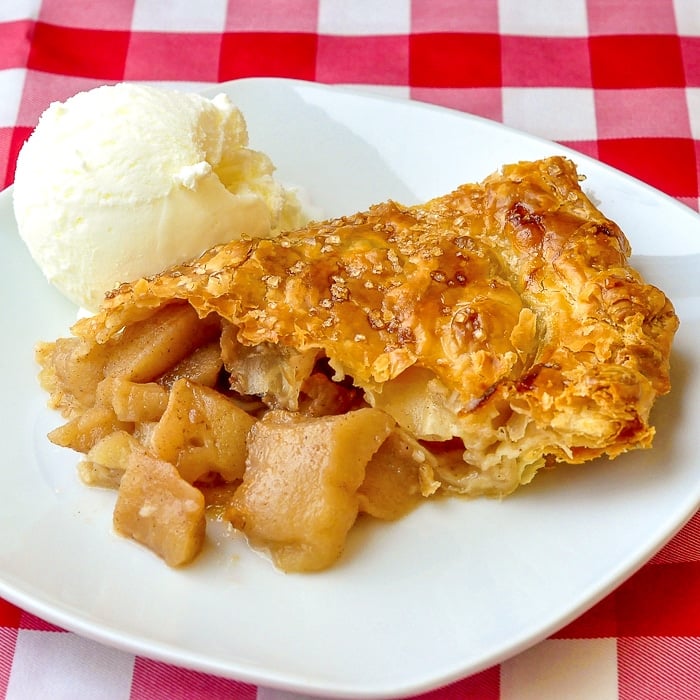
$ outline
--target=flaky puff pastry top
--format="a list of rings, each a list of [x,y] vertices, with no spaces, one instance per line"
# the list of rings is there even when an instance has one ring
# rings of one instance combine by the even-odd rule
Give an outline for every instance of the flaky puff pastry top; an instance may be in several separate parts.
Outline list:
[[[389,201],[354,215],[318,223],[271,240],[243,240],[215,247],[194,261],[120,287],[108,294],[100,313],[74,325],[74,334],[101,344],[129,324],[178,299],[188,301],[202,317],[214,312],[235,326],[242,345],[276,344],[298,351],[316,350],[327,357],[338,378],[347,376],[366,393],[369,402],[387,410],[418,439],[452,446],[458,438],[459,460],[444,460],[444,480],[461,492],[504,492],[530,478],[532,472],[549,461],[579,462],[606,453],[611,456],[651,444],[653,429],[647,420],[655,397],[669,390],[669,354],[678,319],[663,292],[645,282],[628,263],[630,247],[624,234],[594,206],[581,189],[575,165],[564,157],[508,165],[479,184],[468,184],[423,205],[408,207]],[[479,477],[487,470],[496,471],[479,486]]]

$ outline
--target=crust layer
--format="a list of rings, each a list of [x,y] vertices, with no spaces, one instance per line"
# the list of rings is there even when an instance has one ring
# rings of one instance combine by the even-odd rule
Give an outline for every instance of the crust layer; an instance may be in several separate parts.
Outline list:
[[[189,303],[200,317],[221,317],[232,366],[253,349],[271,358],[265,400],[273,407],[294,408],[305,374],[320,357],[328,361],[336,380],[350,381],[363,392],[366,402],[389,413],[400,426],[430,449],[437,459],[435,474],[443,489],[469,495],[504,495],[530,480],[539,467],[556,462],[577,462],[651,445],[654,432],[648,417],[656,397],[669,391],[669,357],[678,321],[670,301],[629,266],[630,245],[618,226],[602,214],[582,191],[575,165],[565,158],[511,164],[477,184],[468,184],[421,206],[406,207],[390,200],[359,214],[322,222],[271,240],[245,240],[215,247],[197,259],[156,276],[122,285],[107,296],[99,314],[78,322],[71,331],[84,341],[85,351],[108,342],[128,326],[149,317],[166,304]],[[44,378],[56,402],[65,401],[65,389],[50,379],[50,354],[43,353]],[[279,382],[279,374],[297,379]]]

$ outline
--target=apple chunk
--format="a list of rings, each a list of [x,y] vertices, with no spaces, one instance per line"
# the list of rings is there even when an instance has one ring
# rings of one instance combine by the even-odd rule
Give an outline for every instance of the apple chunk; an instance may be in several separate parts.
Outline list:
[[[233,481],[242,477],[245,468],[246,452],[246,436],[255,420],[228,398],[214,390],[182,378],[175,382],[169,395],[167,407],[151,436],[151,448],[156,456],[175,465],[183,478],[192,483],[210,472],[217,472],[226,481]]]
[[[252,545],[268,550],[278,568],[291,572],[321,570],[331,565],[342,554],[347,534],[358,514],[358,489],[364,478],[366,465],[391,431],[395,421],[382,411],[371,408],[363,408],[342,415],[319,417],[306,417],[282,411],[271,411],[251,428],[248,438],[248,460],[242,483],[236,491],[227,516],[234,526],[243,531]]]
[[[380,519],[389,520],[396,520],[410,511],[424,499],[434,494],[439,487],[439,482],[434,479],[434,469],[437,464],[436,458],[423,446],[404,430],[397,427],[391,433],[367,465],[364,480],[358,491],[360,511]]]
[[[126,469],[121,479],[113,517],[114,528],[119,533],[147,546],[171,566],[180,566],[190,562],[200,552],[205,536],[205,503],[203,494],[183,479],[173,465],[146,454],[133,453],[128,456]]]

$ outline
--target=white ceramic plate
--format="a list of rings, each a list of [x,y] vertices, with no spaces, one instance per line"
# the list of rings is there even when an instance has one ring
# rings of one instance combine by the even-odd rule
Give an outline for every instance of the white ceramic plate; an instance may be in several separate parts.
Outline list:
[[[78,633],[139,654],[267,686],[343,697],[396,696],[422,691],[484,668],[526,648],[577,616],[633,572],[682,526],[700,502],[697,444],[700,391],[700,219],[688,209],[648,187],[583,156],[568,152],[587,176],[586,187],[631,238],[639,268],[671,294],[682,320],[673,357],[674,391],[654,408],[658,436],[653,450],[539,475],[534,483],[504,501],[451,501],[426,505],[394,525],[364,525],[352,534],[344,560],[330,571],[315,575],[283,575],[236,537],[213,532],[199,561],[183,571],[172,571],[146,550],[114,534],[111,529],[112,493],[82,487],[75,474],[76,455],[50,446],[44,435],[59,418],[44,408],[45,397],[38,387],[32,349],[35,341],[65,335],[77,311],[46,285],[17,238],[9,191],[0,194],[0,348],[3,388],[0,406],[0,595],[45,618]],[[568,151],[490,122],[438,108],[287,80],[253,79],[222,86],[247,115],[252,145],[270,153],[283,180],[304,186],[326,215],[348,213],[388,197],[411,204],[486,175],[503,163]]]

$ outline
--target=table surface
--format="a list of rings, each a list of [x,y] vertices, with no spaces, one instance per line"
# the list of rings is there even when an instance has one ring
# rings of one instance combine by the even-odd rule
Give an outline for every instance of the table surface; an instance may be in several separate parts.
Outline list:
[[[128,80],[176,86],[187,83],[203,87],[242,77],[276,76],[363,87],[382,93],[448,106],[496,120],[568,146],[632,174],[696,210],[700,202],[700,6],[698,0],[402,0],[275,0],[266,4],[256,0],[110,0],[4,0],[0,5],[0,189],[12,184],[16,154],[48,104],[97,85]],[[540,644],[492,668],[421,697],[430,698],[539,699],[700,698],[700,516],[696,515],[674,539],[637,573],[581,617]],[[184,669],[114,650],[55,627],[0,599],[0,697],[13,698],[259,698],[268,700],[298,697],[284,691],[261,688]]]

